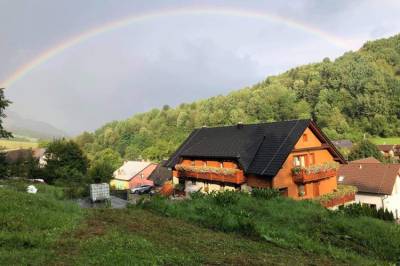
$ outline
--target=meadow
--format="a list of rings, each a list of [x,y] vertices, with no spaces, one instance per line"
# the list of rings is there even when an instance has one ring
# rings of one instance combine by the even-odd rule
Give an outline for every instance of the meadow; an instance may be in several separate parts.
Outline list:
[[[389,137],[385,138],[381,137],[375,137],[370,139],[373,143],[377,145],[386,144],[400,144],[400,137]]]
[[[12,149],[27,148],[25,149],[32,148],[36,148],[38,147],[38,143],[34,141],[22,140],[4,139],[0,139],[0,147],[1,147],[5,149]]]
[[[38,184],[38,194],[29,194],[25,192],[27,183],[0,181],[0,226],[0,256],[2,264],[9,265],[203,265],[390,265],[398,254],[398,238],[394,237],[399,229],[393,224],[369,218],[361,218],[353,219],[333,216],[323,208],[307,202],[298,203],[283,199],[264,200],[247,198],[233,202],[224,198],[217,200],[203,197],[199,197],[191,201],[173,202],[160,198],[145,202],[139,206],[131,206],[127,209],[81,209],[72,201],[66,199],[62,188]],[[245,217],[238,225],[236,217]],[[242,207],[234,212],[233,207]],[[254,205],[244,207],[248,202]]]

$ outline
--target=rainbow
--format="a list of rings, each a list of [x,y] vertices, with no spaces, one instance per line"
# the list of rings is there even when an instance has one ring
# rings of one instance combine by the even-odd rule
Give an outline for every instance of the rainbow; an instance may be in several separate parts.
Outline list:
[[[112,31],[138,22],[171,16],[204,15],[217,15],[243,17],[253,19],[264,20],[285,25],[291,28],[299,30],[316,36],[334,45],[347,49],[351,49],[349,41],[329,33],[321,30],[314,26],[282,16],[263,11],[258,11],[228,8],[204,7],[192,7],[188,8],[183,8],[167,9],[139,14],[134,15],[110,22],[83,32],[64,41],[46,50],[27,63],[21,66],[2,82],[0,86],[5,88],[10,86],[15,82],[19,80],[35,68],[68,49],[98,35]]]

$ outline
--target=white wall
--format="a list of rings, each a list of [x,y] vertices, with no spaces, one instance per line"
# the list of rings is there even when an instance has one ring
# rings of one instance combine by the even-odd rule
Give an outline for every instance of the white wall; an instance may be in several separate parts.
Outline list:
[[[391,195],[366,194],[362,193],[357,193],[355,199],[356,202],[368,204],[375,204],[378,209],[382,207],[389,210],[389,211],[393,212],[394,216],[396,219],[400,219],[400,178],[398,175]]]

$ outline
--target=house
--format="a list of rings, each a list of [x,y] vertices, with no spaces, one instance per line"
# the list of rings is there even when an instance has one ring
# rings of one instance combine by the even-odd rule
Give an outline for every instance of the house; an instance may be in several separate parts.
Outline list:
[[[331,142],[338,148],[341,149],[345,149],[349,150],[353,147],[353,143],[349,140],[346,139],[342,140],[336,140]]]
[[[5,152],[6,161],[9,163],[14,163],[21,162],[27,160],[31,158],[36,159],[38,160],[39,166],[43,167],[46,163],[45,157],[45,153],[46,149],[45,148],[41,148],[25,149],[19,148],[21,149],[15,149],[3,151]]]
[[[400,145],[398,144],[384,144],[382,145],[377,145],[378,150],[386,157],[391,157],[389,158],[395,157],[399,158],[400,156]]]
[[[400,219],[400,164],[384,164],[373,158],[364,159],[353,161],[346,165],[341,165],[338,171],[338,183],[341,184],[356,186],[358,190],[355,197],[355,201],[361,203],[366,204],[374,208],[383,208],[393,212],[396,219]]]
[[[149,180],[148,179],[151,174],[158,165],[153,163],[142,161],[125,161],[121,167],[114,171],[113,178],[110,182],[110,186],[115,189],[120,190],[130,189],[142,185],[149,185],[153,186],[153,181]]]
[[[173,182],[183,184],[187,193],[198,190],[206,192],[230,189],[235,190],[250,190],[254,188],[273,188],[281,190],[281,194],[297,199],[311,199],[337,190],[336,169],[338,163],[345,163],[344,159],[337,149],[312,120],[295,120],[289,121],[256,124],[227,126],[195,129],[170,158],[166,163],[166,166],[173,169]]]
[[[154,185],[159,187],[164,185],[163,184],[167,181],[168,181],[172,179],[172,171],[163,165],[167,162],[165,161],[163,161],[163,162],[159,164],[151,174],[148,179],[154,182]]]

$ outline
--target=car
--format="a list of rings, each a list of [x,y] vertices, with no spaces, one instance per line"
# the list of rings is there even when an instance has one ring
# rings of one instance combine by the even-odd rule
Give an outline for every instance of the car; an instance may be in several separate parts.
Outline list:
[[[137,194],[140,195],[149,193],[152,194],[151,191],[152,193],[153,186],[149,185],[141,185],[143,186],[139,186],[131,189],[131,193],[133,194]]]

